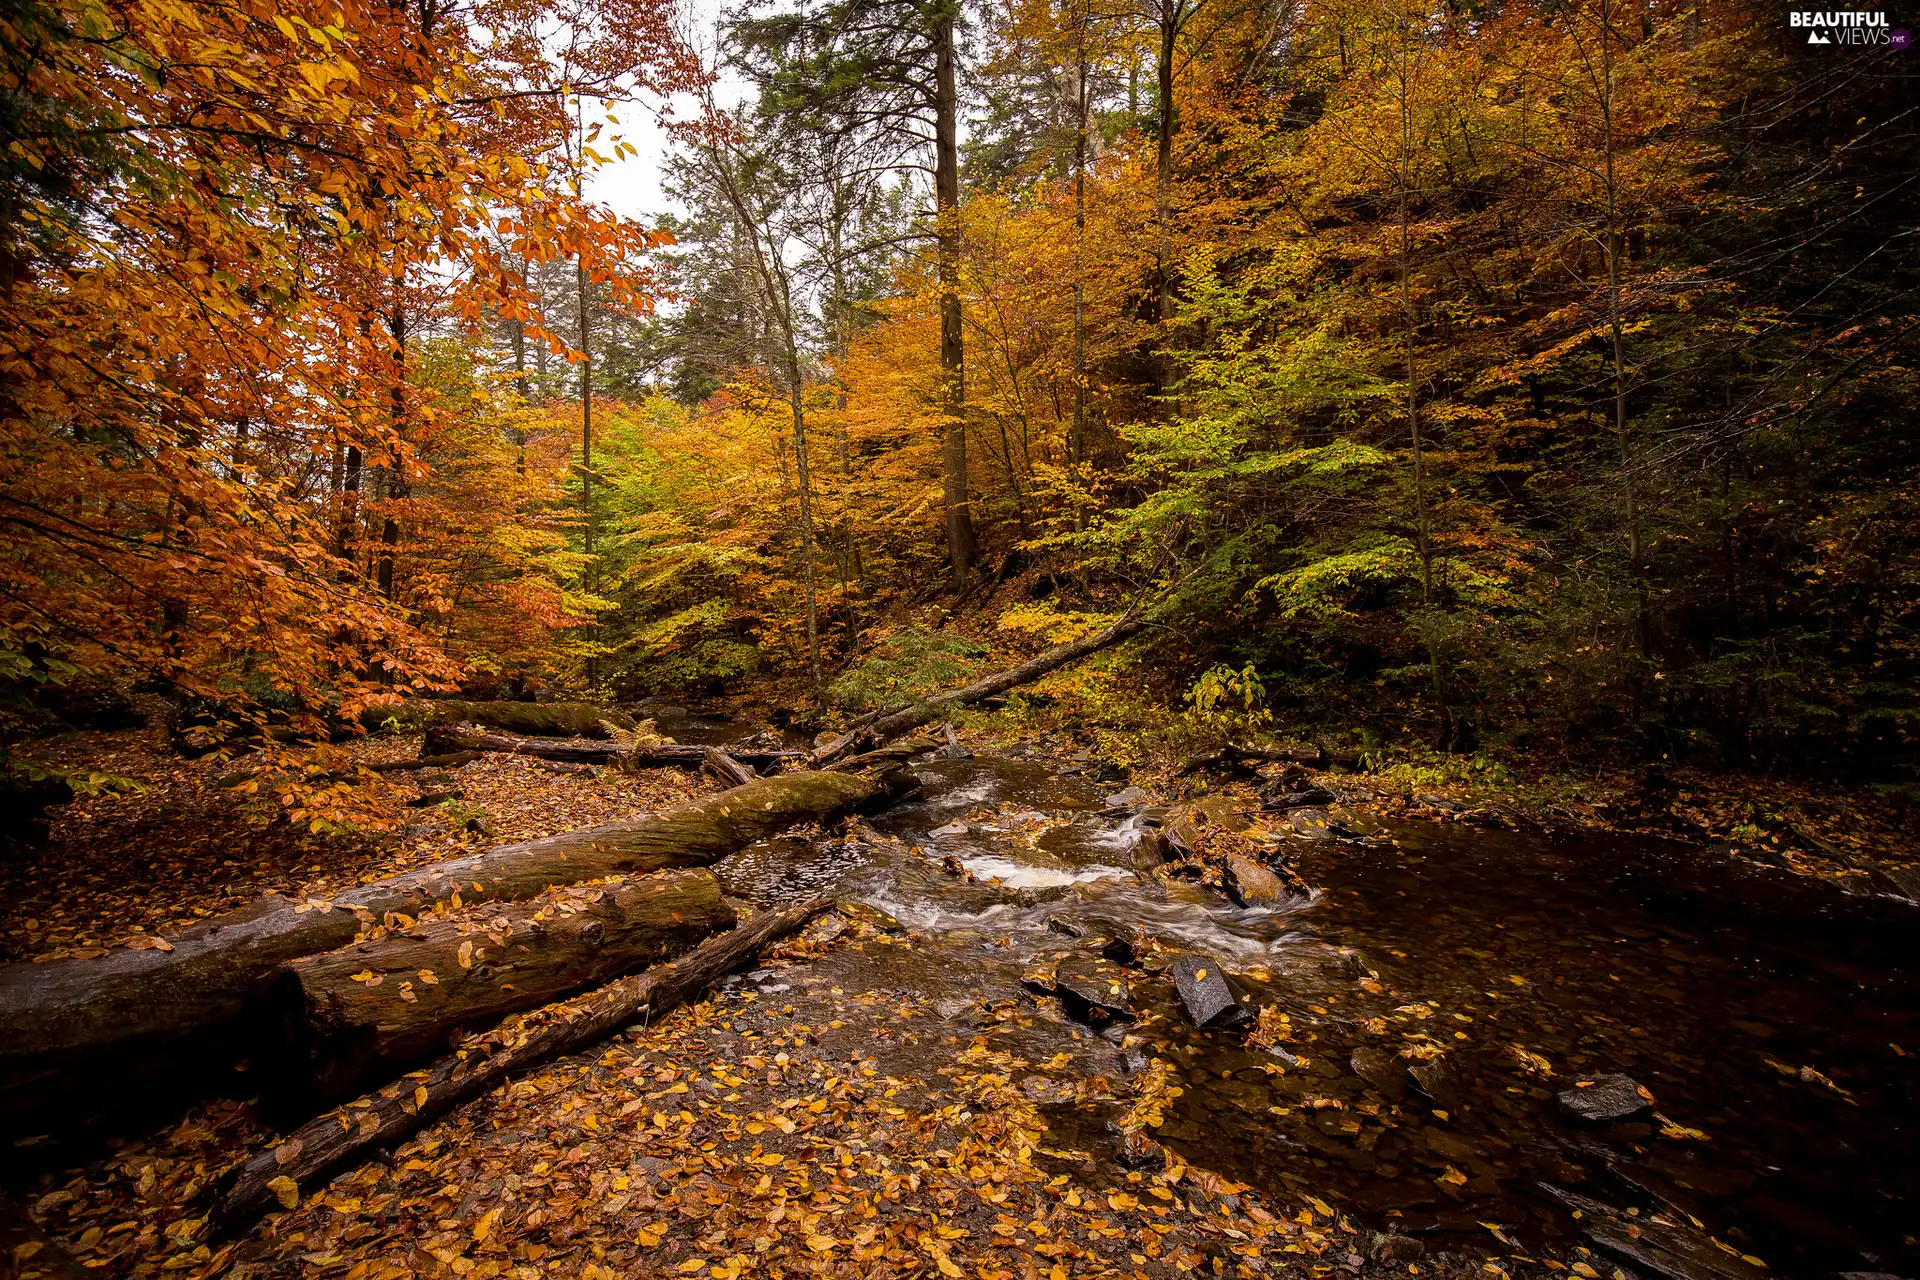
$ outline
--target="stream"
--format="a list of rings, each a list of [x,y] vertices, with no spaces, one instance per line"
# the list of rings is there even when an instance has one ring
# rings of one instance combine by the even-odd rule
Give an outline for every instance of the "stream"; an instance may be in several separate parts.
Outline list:
[[[1239,908],[1208,887],[1134,872],[1134,848],[1153,812],[1104,804],[1120,784],[1096,782],[1092,763],[998,755],[916,763],[922,794],[842,836],[768,841],[720,864],[730,892],[768,904],[828,891],[890,914],[914,939],[911,948],[830,952],[805,990],[746,976],[735,987],[826,1002],[825,984],[933,999],[949,1044],[974,1034],[1030,1062],[1070,1054],[1069,1077],[1127,1079],[1158,1059],[1172,1065],[1183,1092],[1153,1136],[1186,1161],[1293,1201],[1318,1195],[1370,1226],[1463,1252],[1565,1255],[1583,1229],[1553,1187],[1615,1207],[1637,1239],[1641,1213],[1691,1223],[1783,1275],[1920,1274],[1920,1159],[1916,1159],[1920,993],[1908,976],[1920,911],[1676,847],[1631,840],[1570,840],[1408,822],[1352,839],[1294,839],[1283,854],[1311,888],[1265,908]],[[1048,1158],[1094,1186],[1125,1175],[1115,1102],[1040,1072],[1021,1082],[1049,1124]],[[1183,1014],[1166,955],[1196,955],[1230,973],[1247,1009],[1270,1005],[1268,1047],[1249,1042],[1246,1028],[1201,1032]],[[1155,940],[1121,974],[1133,1015],[1108,1021],[1043,992],[1052,965],[1086,964],[1108,940]],[[1614,1123],[1587,1124],[1564,1115],[1557,1095],[1608,1074],[1625,1074],[1655,1098],[1653,1108]],[[1764,1274],[1712,1256],[1667,1266],[1670,1275]],[[911,1073],[917,1030],[879,1049],[897,1074]]]

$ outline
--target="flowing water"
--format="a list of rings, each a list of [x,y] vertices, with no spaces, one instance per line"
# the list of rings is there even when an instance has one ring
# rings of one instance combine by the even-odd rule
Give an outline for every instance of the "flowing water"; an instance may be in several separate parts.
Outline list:
[[[1783,1274],[1920,1273],[1920,1085],[1920,992],[1910,979],[1920,912],[1685,850],[1626,840],[1574,841],[1408,823],[1361,839],[1296,841],[1285,855],[1312,889],[1274,907],[1238,908],[1211,889],[1133,871],[1143,814],[1101,807],[1106,791],[1069,762],[991,757],[918,764],[923,794],[847,837],[770,841],[721,864],[732,891],[765,902],[830,891],[884,910],[919,937],[912,952],[827,957],[832,979],[936,998],[960,1034],[983,1033],[1030,1059],[1069,1050],[1077,1071],[1123,1080],[1157,1058],[1174,1065],[1184,1092],[1156,1136],[1188,1161],[1280,1194],[1309,1194],[1340,1203],[1364,1221],[1457,1248],[1554,1251],[1573,1242],[1576,1223],[1547,1187],[1565,1188],[1628,1210],[1683,1215]],[[1110,1023],[1034,994],[1033,969],[1120,938],[1157,940],[1128,974],[1134,1017]],[[1166,953],[1204,955],[1232,975],[1248,1007],[1271,1006],[1266,1048],[1239,1030],[1200,1032],[1182,1017]],[[1054,1093],[1038,1079],[1031,1089],[1053,1129],[1052,1145],[1082,1179],[1118,1176],[1117,1106]],[[1563,1117],[1555,1095],[1614,1072],[1629,1076],[1656,1099],[1652,1112],[1596,1128]]]

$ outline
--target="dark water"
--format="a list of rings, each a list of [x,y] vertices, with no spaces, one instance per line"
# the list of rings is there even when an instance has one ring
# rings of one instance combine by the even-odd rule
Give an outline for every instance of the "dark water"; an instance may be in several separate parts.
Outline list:
[[[942,761],[919,768],[927,798],[889,813],[860,839],[774,842],[722,864],[734,890],[768,901],[831,889],[883,908],[926,939],[907,970],[863,977],[980,1006],[1023,1000],[1021,976],[1106,934],[1152,935],[1163,949],[1213,956],[1251,999],[1288,1014],[1282,1040],[1262,1049],[1240,1032],[1198,1033],[1183,1018],[1162,958],[1130,972],[1136,1020],[1093,1032],[1056,1016],[1019,1033],[1034,1054],[1065,1043],[1083,1071],[1124,1076],[1155,1056],[1177,1065],[1185,1092],[1157,1136],[1191,1162],[1279,1193],[1311,1193],[1431,1242],[1502,1253],[1572,1244],[1576,1224],[1543,1183],[1626,1208],[1682,1217],[1789,1276],[1874,1271],[1920,1276],[1920,1081],[1920,992],[1911,979],[1920,912],[1685,850],[1629,841],[1573,842],[1410,823],[1363,842],[1293,841],[1283,853],[1316,890],[1272,909],[1239,909],[1202,885],[1160,882],[1129,871],[1140,818],[1099,814],[1102,788],[1045,760]],[[1585,1078],[1627,1074],[1656,1098],[1653,1115],[1595,1128],[1562,1118],[1554,1096]],[[1118,1152],[1109,1107],[1064,1102],[1047,1109],[1057,1145],[1087,1152],[1095,1178]],[[1443,1063],[1424,1090],[1406,1085],[1407,1052]],[[947,856],[972,872],[972,884],[941,868]]]

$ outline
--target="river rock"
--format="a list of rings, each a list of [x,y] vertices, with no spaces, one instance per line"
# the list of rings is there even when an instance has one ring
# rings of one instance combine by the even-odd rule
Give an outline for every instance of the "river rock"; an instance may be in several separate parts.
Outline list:
[[[1225,857],[1225,884],[1230,897],[1241,907],[1270,905],[1285,898],[1284,884],[1278,875],[1246,855],[1235,853]]]
[[[1417,1262],[1426,1252],[1425,1244],[1413,1237],[1392,1232],[1370,1233],[1367,1243],[1367,1254],[1376,1264],[1396,1267],[1401,1264]]]
[[[1587,1080],[1577,1080],[1574,1086],[1559,1093],[1557,1099],[1561,1111],[1571,1118],[1591,1123],[1601,1123],[1626,1119],[1636,1115],[1652,1106],[1654,1102],[1652,1094],[1626,1075],[1610,1074]]]
[[[1376,1047],[1362,1046],[1354,1050],[1351,1060],[1353,1072],[1389,1099],[1396,1102],[1403,1100],[1407,1092],[1408,1074],[1406,1062],[1397,1055]]]
[[[1169,842],[1156,830],[1150,828],[1142,830],[1131,852],[1130,859],[1131,869],[1135,871],[1149,871],[1169,860],[1172,850]]]
[[[1336,803],[1335,794],[1323,788],[1313,787],[1307,789],[1274,795],[1264,801],[1264,808],[1273,811],[1281,811],[1304,807],[1321,807]]]
[[[1771,1274],[1700,1231],[1657,1215],[1628,1216],[1614,1207],[1548,1184],[1543,1188],[1580,1215],[1579,1226],[1586,1238],[1599,1248],[1670,1280],[1762,1280]]]
[[[1907,867],[1886,867],[1878,869],[1873,875],[1873,879],[1889,892],[1913,902],[1920,903],[1920,866]]]
[[[1315,840],[1333,840],[1336,834],[1330,829],[1331,820],[1327,812],[1320,808],[1298,808],[1288,812],[1287,819],[1296,835]]]
[[[1200,828],[1184,810],[1174,810],[1167,815],[1161,830],[1161,839],[1171,847],[1172,855],[1179,856],[1191,853],[1200,841]]]
[[[1105,797],[1103,804],[1108,808],[1127,808],[1148,803],[1150,796],[1138,786],[1129,786]]]
[[[1054,990],[1065,1002],[1069,1012],[1084,1021],[1102,1023],[1119,1019],[1132,1020],[1134,1012],[1126,974],[1119,966],[1101,957],[1084,953],[1067,957],[1056,966],[1053,982]]]
[[[1451,1070],[1443,1058],[1415,1060],[1408,1068],[1407,1074],[1418,1088],[1430,1099],[1444,1109],[1459,1110],[1461,1102]]]
[[[1201,1029],[1216,1029],[1232,1026],[1244,1020],[1247,1016],[1218,962],[1207,956],[1181,955],[1174,960],[1173,968],[1177,989],[1188,1016]]]

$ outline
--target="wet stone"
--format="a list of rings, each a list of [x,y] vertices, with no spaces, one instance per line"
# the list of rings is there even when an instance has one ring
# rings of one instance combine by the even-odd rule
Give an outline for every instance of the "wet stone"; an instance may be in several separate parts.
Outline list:
[[[1381,1049],[1363,1046],[1354,1051],[1350,1062],[1354,1073],[1389,1099],[1396,1102],[1404,1099],[1407,1091],[1408,1075],[1405,1061],[1396,1055]]]
[[[1132,1019],[1134,1012],[1125,972],[1113,963],[1097,956],[1075,955],[1061,961],[1054,972],[1054,988],[1071,1014],[1084,1021],[1105,1022],[1117,1019]]]
[[[1391,1232],[1372,1233],[1367,1243],[1367,1254],[1375,1263],[1383,1265],[1395,1265],[1415,1262],[1426,1253],[1425,1245],[1415,1238]]]
[[[1231,854],[1224,860],[1227,872],[1226,885],[1230,897],[1242,907],[1271,905],[1285,898],[1284,884],[1278,875],[1244,854]]]
[[[1761,1280],[1770,1273],[1748,1262],[1701,1231],[1655,1216],[1630,1217],[1613,1207],[1555,1187],[1547,1187],[1548,1191],[1581,1215],[1580,1226],[1587,1239],[1601,1249],[1643,1269],[1671,1280]]]
[[[1218,962],[1207,956],[1182,955],[1176,958],[1173,967],[1177,989],[1186,1012],[1195,1025],[1204,1030],[1232,1026],[1244,1020],[1246,1015]]]
[[[1281,811],[1304,807],[1322,807],[1335,803],[1336,799],[1333,793],[1323,788],[1314,787],[1303,790],[1284,793],[1272,796],[1264,802],[1266,808],[1275,811]]]
[[[1146,804],[1150,798],[1146,792],[1137,786],[1130,786],[1105,797],[1104,803],[1107,808],[1119,808]]]
[[[1427,1059],[1416,1061],[1408,1067],[1408,1074],[1420,1091],[1442,1108],[1456,1111],[1461,1106],[1460,1097],[1450,1069],[1443,1059]]]
[[[1557,1099],[1561,1111],[1571,1118],[1592,1123],[1622,1120],[1636,1115],[1653,1105],[1652,1095],[1626,1075],[1612,1074],[1595,1077],[1591,1081],[1577,1080],[1574,1086],[1559,1093]]]

